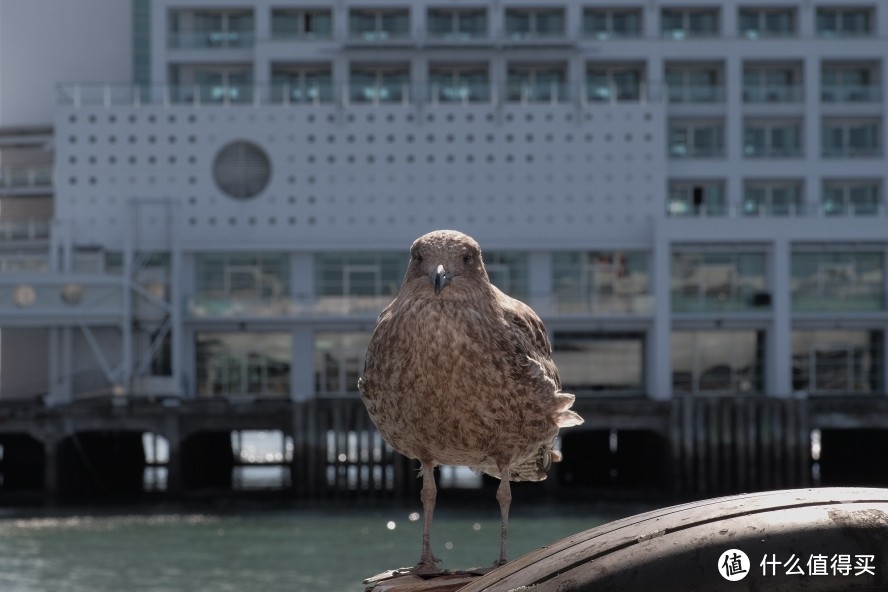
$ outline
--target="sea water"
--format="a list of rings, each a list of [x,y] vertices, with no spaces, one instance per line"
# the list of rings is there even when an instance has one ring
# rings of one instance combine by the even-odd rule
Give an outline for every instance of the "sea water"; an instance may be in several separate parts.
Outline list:
[[[32,510],[0,510],[0,592],[228,592],[278,591],[361,592],[363,579],[386,570],[415,563],[419,557],[422,524],[420,504],[407,506],[356,507],[339,503],[312,507],[265,508],[253,506],[237,510],[207,511],[188,506],[167,510],[64,510],[36,513]],[[432,534],[433,550],[447,569],[491,565],[498,555],[500,530],[499,513],[495,500],[448,508],[446,494],[440,495]],[[651,508],[627,505],[523,503],[516,499],[509,531],[510,554],[513,558],[576,532]]]

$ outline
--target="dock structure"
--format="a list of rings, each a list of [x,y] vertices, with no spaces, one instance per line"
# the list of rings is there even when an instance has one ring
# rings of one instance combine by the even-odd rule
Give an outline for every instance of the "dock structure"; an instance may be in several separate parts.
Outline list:
[[[112,397],[51,408],[32,402],[0,404],[0,498],[61,500],[98,497],[128,497],[145,494],[167,497],[239,493],[238,472],[247,467],[276,467],[284,477],[266,488],[290,496],[315,499],[417,497],[416,463],[399,455],[384,444],[357,397],[321,398],[304,401],[253,398],[196,400]],[[562,435],[564,458],[540,491],[550,493],[594,491],[615,494],[699,496],[817,485],[883,485],[888,483],[888,468],[861,454],[862,450],[884,449],[888,442],[888,399],[859,397],[792,399],[724,397],[681,397],[668,401],[613,397],[577,399],[576,409],[587,419],[585,425]],[[238,449],[239,434],[275,432],[283,444],[281,453],[255,458]],[[157,454],[157,441],[163,441],[164,454]]]

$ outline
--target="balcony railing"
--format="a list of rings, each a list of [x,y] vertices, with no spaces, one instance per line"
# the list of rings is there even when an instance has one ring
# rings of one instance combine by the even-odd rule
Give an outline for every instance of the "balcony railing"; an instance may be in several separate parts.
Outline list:
[[[794,203],[782,204],[760,204],[756,207],[745,204],[732,204],[715,203],[711,205],[704,203],[699,208],[685,207],[667,207],[666,216],[670,218],[756,218],[779,217],[820,218],[858,218],[862,217],[881,218],[888,218],[888,206],[882,202],[875,204],[858,204],[848,203],[838,207],[829,202],[799,204]]]
[[[495,106],[507,104],[622,103],[652,103],[661,101],[661,92],[651,93],[647,87],[640,87],[639,95],[616,92],[604,102],[599,95],[590,95],[590,88],[585,85],[543,82],[539,83],[516,82],[505,84],[443,84],[435,82],[411,82],[396,84],[352,84],[320,81],[296,85],[282,84],[263,85],[243,84],[118,85],[112,84],[63,84],[58,86],[58,104],[62,106],[85,107],[101,107],[159,105],[188,105],[192,106],[213,105],[230,106],[241,105],[311,105],[360,103],[361,104],[437,104],[486,103]]]
[[[689,103],[693,104],[702,103],[723,103],[725,100],[725,87],[718,85],[670,85],[668,88],[668,99],[670,103]]]
[[[743,103],[801,103],[804,99],[804,88],[800,85],[793,85],[791,86],[777,86],[764,88],[754,87],[745,87],[743,90]]]
[[[0,220],[0,241],[20,241],[47,240],[50,235],[50,231],[51,221],[47,219],[39,219],[34,218],[22,220]]]
[[[248,30],[232,30],[228,31],[190,31],[170,32],[168,38],[169,47],[173,49],[195,49],[218,48],[246,48],[253,47],[255,43],[255,36],[253,32]]]
[[[29,189],[47,189],[51,188],[53,184],[52,165],[48,165],[13,167],[0,167],[0,191],[11,191]]]
[[[825,103],[867,103],[878,102],[882,100],[882,93],[880,85],[823,85],[821,92],[821,101]]]

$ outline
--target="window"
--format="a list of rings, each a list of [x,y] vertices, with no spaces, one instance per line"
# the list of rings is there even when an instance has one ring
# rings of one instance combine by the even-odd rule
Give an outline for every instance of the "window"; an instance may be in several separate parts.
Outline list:
[[[352,66],[349,90],[350,101],[358,103],[380,103],[401,102],[409,100],[409,67],[405,65],[382,65]]]
[[[288,397],[290,393],[290,369],[292,349],[292,341],[289,333],[242,332],[229,333],[219,332],[199,332],[196,336],[197,378],[197,394],[201,397],[236,395],[251,395]]]
[[[790,158],[802,156],[801,121],[785,120],[746,120],[744,127],[744,145],[743,152],[745,157],[754,158]]]
[[[219,253],[219,254],[197,254],[195,261],[195,281],[196,293],[192,303],[192,312],[198,316],[231,316],[246,315],[263,316],[268,314],[273,306],[289,295],[289,258],[284,253]]]
[[[766,289],[765,274],[765,256],[763,252],[742,251],[732,247],[731,250],[681,251],[677,250],[672,255],[670,271],[671,277],[672,310],[679,313],[724,312],[747,312],[767,309],[768,298],[763,298]]]
[[[638,8],[587,8],[583,15],[583,26],[585,35],[600,40],[616,38],[630,38],[642,36],[642,10]]]
[[[440,39],[459,40],[475,39],[487,37],[488,33],[487,11],[483,9],[450,9],[441,8],[428,10],[427,29],[429,36]]]
[[[666,82],[668,89],[669,103],[709,103],[724,102],[723,69],[721,65],[666,65]]]
[[[391,301],[399,289],[408,261],[402,253],[330,253],[315,256],[316,292],[319,309],[323,312],[343,314],[360,313],[378,313]]]
[[[643,76],[643,65],[599,64],[589,64],[586,72],[587,100],[591,102],[632,102],[641,100],[641,87]]]
[[[409,11],[405,9],[351,9],[349,16],[349,30],[351,38],[366,41],[383,41],[391,39],[401,39],[409,37],[410,31]]]
[[[827,118],[823,120],[822,135],[822,156],[827,157],[845,157],[849,158],[860,157],[875,157],[881,155],[881,124],[880,120],[864,119],[831,119]]]
[[[796,35],[797,31],[795,8],[741,8],[739,12],[739,23],[740,35],[750,39],[755,39],[763,37],[786,37]]]
[[[277,64],[272,66],[272,97],[275,102],[294,103],[308,103],[331,102],[333,98],[332,77],[330,65],[292,64]]]
[[[794,312],[869,311],[885,310],[884,257],[882,251],[846,251],[823,249],[797,250],[792,253],[791,263],[792,273],[792,307]]]
[[[793,216],[802,213],[802,182],[795,180],[758,180],[754,181],[745,181],[744,189],[743,214],[749,216],[760,216],[764,215],[775,216]]]
[[[693,394],[714,393],[734,394],[745,393],[760,393],[763,389],[763,370],[764,332],[751,330],[739,331],[680,331],[673,331],[671,343],[673,387],[676,392]]]
[[[304,10],[294,9],[272,9],[272,38],[287,39],[329,39],[332,35],[332,12],[328,9],[308,9]]]
[[[486,65],[461,65],[457,66],[445,65],[432,65],[429,72],[430,96],[433,102],[474,102],[490,100],[490,88],[488,72]]]
[[[717,36],[720,30],[719,19],[719,8],[683,9],[663,8],[661,15],[661,32],[664,37],[680,40],[688,38]]]
[[[315,336],[314,354],[315,384],[316,393],[321,395],[328,394],[340,395],[345,393],[354,394],[358,393],[357,383],[363,371],[365,353],[369,344],[371,333],[367,332],[317,332]]]
[[[724,122],[720,120],[670,120],[669,124],[668,147],[670,157],[675,159],[692,158],[719,158],[724,157]]]
[[[724,182],[719,180],[699,181],[672,181],[669,185],[669,193],[667,207],[667,214],[671,216],[718,216],[725,215],[727,209],[724,194]]]
[[[749,63],[744,65],[743,76],[743,101],[747,103],[790,103],[803,101],[802,73],[801,63],[785,64]]]
[[[553,359],[557,365],[564,390],[579,395],[601,393],[642,393],[644,389],[644,335],[635,333],[556,332],[553,336]]]
[[[504,293],[520,300],[525,300],[529,294],[529,268],[528,259],[525,253],[512,252],[484,251],[483,259],[490,281]]]
[[[249,47],[254,44],[254,19],[252,10],[234,10],[230,11],[214,10],[210,11],[176,10],[170,13],[170,28],[169,45],[173,48],[185,48]]]
[[[223,104],[248,103],[253,101],[253,81],[251,69],[247,66],[214,67],[177,65],[171,68],[171,81],[173,85],[173,92],[172,101],[180,103]]]
[[[879,214],[882,209],[881,188],[879,180],[875,179],[856,179],[852,180],[824,180],[821,202],[821,210],[824,215],[831,215],[871,216]]]
[[[563,313],[622,314],[645,314],[650,312],[650,300],[648,266],[648,255],[642,252],[604,251],[600,252],[558,252],[553,255],[553,279],[557,310]]]
[[[881,393],[884,388],[884,378],[881,371],[884,352],[882,345],[883,333],[877,330],[800,330],[792,332],[792,377],[794,389],[815,394],[852,394]]]
[[[816,25],[817,34],[822,37],[847,37],[868,36],[874,34],[874,27],[873,10],[869,8],[817,8]]]
[[[534,65],[509,65],[507,73],[507,97],[510,102],[530,103],[535,102],[562,102],[568,99],[566,83],[566,67],[561,65],[532,64]]]
[[[565,15],[564,9],[521,9],[506,9],[505,20],[505,29],[508,38],[517,39],[562,37],[566,34]]]
[[[879,81],[878,64],[852,64],[824,63],[822,70],[821,85],[821,100],[826,103],[856,103],[881,101],[882,95]]]

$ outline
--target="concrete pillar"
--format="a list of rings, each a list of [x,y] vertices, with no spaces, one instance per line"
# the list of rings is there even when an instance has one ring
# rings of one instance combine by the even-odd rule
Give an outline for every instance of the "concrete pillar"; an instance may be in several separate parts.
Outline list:
[[[788,397],[792,395],[791,350],[791,336],[792,332],[790,282],[791,267],[790,263],[791,251],[790,241],[784,237],[777,237],[772,246],[768,283],[770,287],[772,299],[772,315],[765,358],[765,390],[767,394],[776,397]],[[778,286],[784,286],[784,289],[774,289]]]
[[[293,401],[304,401],[313,398],[315,394],[314,372],[314,331],[310,326],[299,325],[292,332],[292,345],[290,379],[290,396]]]
[[[552,252],[535,251],[528,254],[528,304],[542,317],[554,311],[555,297],[553,293]]]
[[[646,375],[647,391],[653,400],[667,400],[672,398],[671,337],[670,253],[672,243],[657,231],[652,255],[650,272],[653,307],[653,322],[647,336]]]

